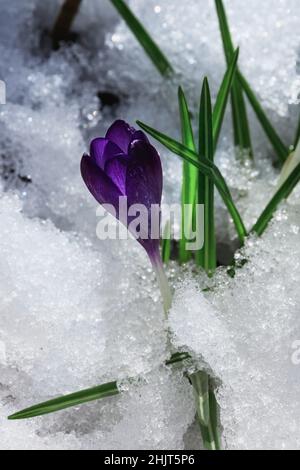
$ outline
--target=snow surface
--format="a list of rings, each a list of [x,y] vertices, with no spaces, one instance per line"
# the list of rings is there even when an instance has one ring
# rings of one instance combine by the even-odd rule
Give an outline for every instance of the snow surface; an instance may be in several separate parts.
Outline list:
[[[225,270],[220,270],[210,287],[210,291],[204,295],[193,280],[187,281],[176,289],[176,295],[170,321],[177,345],[184,348],[189,348],[222,383],[217,396],[221,407],[221,419],[227,446],[231,449],[294,449],[300,446],[299,422],[300,418],[299,390],[300,384],[299,366],[293,360],[294,348],[300,336],[299,306],[300,302],[299,284],[300,256],[300,229],[299,225],[300,205],[287,206],[279,212],[268,231],[262,240],[250,239],[238,257],[248,260],[247,264],[237,271],[234,279],[229,278]],[[181,321],[183,309],[185,313],[185,322]]]
[[[2,0],[0,24],[0,78],[7,83],[7,104],[0,107],[0,300],[0,423],[1,429],[0,448],[7,449],[181,449],[199,446],[191,387],[179,368],[166,368],[163,364],[170,354],[158,289],[146,255],[134,241],[100,241],[96,238],[97,206],[82,183],[79,172],[79,161],[92,137],[102,135],[115,118],[124,118],[133,124],[137,118],[179,139],[179,126],[176,90],[177,83],[184,84],[195,118],[203,75],[208,74],[214,96],[225,69],[221,40],[213,1],[169,2],[165,0],[134,0],[129,3],[167,55],[179,74],[172,82],[164,82],[107,0],[84,0],[73,29],[79,34],[77,43],[52,54],[48,34],[61,1]],[[293,342],[300,339],[299,306],[299,210],[297,191],[261,240],[251,239],[241,255],[249,260],[232,281],[222,268],[211,282],[203,274],[171,265],[167,273],[177,289],[169,325],[177,347],[186,348],[218,378],[224,444],[228,448],[300,448],[299,370],[291,361]],[[241,48],[241,66],[288,145],[293,142],[297,113],[300,5],[298,0],[250,0],[241,9],[239,0],[226,0],[226,4],[235,41]],[[250,113],[256,159],[255,167],[234,161],[230,114],[226,120],[217,159],[248,226],[252,225],[275,189],[278,175],[271,163],[273,152]],[[14,411],[52,397],[116,379],[121,382],[131,377],[135,379],[120,396],[29,421],[9,422],[5,418]],[[178,203],[180,195],[181,162],[161,148],[165,177],[164,202]],[[229,251],[235,232],[219,200],[217,214],[218,239]],[[115,93],[118,102],[112,107],[104,104],[103,93]],[[200,291],[209,281],[212,289],[204,295]]]

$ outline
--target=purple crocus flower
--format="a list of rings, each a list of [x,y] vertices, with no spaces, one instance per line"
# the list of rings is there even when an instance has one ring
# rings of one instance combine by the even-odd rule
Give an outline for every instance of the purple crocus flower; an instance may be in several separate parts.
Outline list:
[[[148,228],[147,233],[141,233],[137,240],[146,250],[159,278],[160,285],[166,281],[163,271],[159,249],[159,226],[155,238],[151,237],[151,206],[160,209],[163,182],[161,162],[159,155],[144,133],[135,129],[122,120],[116,120],[108,130],[104,138],[97,138],[92,141],[90,148],[90,155],[83,155],[81,163],[81,173],[84,181],[90,192],[101,205],[111,205],[114,209],[116,217],[130,229],[130,223],[133,218],[128,215],[125,223],[119,211],[120,197],[126,197],[128,209],[135,204],[143,205],[146,210]]]

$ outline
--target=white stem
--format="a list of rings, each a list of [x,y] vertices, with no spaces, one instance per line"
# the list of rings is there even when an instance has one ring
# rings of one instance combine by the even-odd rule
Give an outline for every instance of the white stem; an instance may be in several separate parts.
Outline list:
[[[154,256],[150,258],[157,277],[158,282],[162,297],[165,315],[167,319],[167,316],[172,304],[172,295],[170,287],[163,265],[160,254],[159,253]]]

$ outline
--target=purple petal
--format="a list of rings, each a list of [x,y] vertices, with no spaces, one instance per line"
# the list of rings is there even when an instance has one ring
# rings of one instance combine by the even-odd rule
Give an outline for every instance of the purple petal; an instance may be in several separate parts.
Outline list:
[[[128,197],[128,205],[138,203],[143,204],[150,209],[152,204],[161,204],[162,191],[163,181],[161,161],[158,153],[154,147],[150,144],[140,140],[132,142],[129,151],[129,161],[126,176],[126,194]]]
[[[88,155],[84,154],[82,158],[81,163],[81,171],[82,177],[87,187],[96,200],[102,205],[105,204],[109,204],[113,205],[116,211],[118,217],[119,198],[122,194],[119,189],[109,178],[104,172],[96,163],[94,159]]]
[[[148,238],[138,240],[149,254],[157,251],[159,243],[159,232],[156,239],[151,239],[151,223],[155,223],[151,219],[151,206],[156,205],[160,207],[162,194],[162,185],[163,180],[161,163],[160,158],[155,148],[145,141],[138,140],[132,142],[129,151],[129,161],[126,176],[126,193],[128,200],[128,208],[134,204],[141,204],[145,206],[147,210],[148,220]],[[131,221],[129,216],[128,221]]]
[[[149,143],[147,136],[140,130],[136,130],[123,120],[116,120],[108,130],[106,134],[106,138],[114,143],[120,147],[122,151],[126,154],[128,153],[129,146],[133,140],[142,140]]]
[[[128,156],[122,155],[108,160],[105,166],[105,171],[106,175],[110,178],[119,189],[121,193],[125,195],[125,187],[126,175],[127,167],[129,160]]]
[[[91,142],[90,149],[90,154],[95,160],[98,166],[102,169],[104,169],[106,163],[109,159],[113,158],[117,155],[123,154],[122,153],[121,149],[114,143],[104,138],[96,138]]]
[[[150,143],[146,135],[143,131],[139,130],[138,130],[134,132],[131,142],[135,140],[141,140],[145,142],[150,144]]]
[[[129,125],[129,124],[122,120],[116,120],[108,130],[106,134],[106,138],[118,145],[125,154],[127,154],[128,148],[133,136],[135,132],[135,129]]]

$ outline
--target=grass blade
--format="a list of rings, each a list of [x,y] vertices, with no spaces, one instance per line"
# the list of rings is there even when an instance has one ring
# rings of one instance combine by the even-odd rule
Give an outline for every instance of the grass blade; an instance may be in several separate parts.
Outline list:
[[[165,226],[162,241],[162,259],[163,263],[167,264],[170,260],[171,252],[171,226],[170,221],[168,221]]]
[[[217,409],[217,403],[214,394],[209,389],[209,377],[207,373],[202,371],[200,371],[188,376],[192,384],[196,403],[197,416],[199,421],[204,447],[208,450],[220,450],[220,441],[218,436]]]
[[[221,448],[221,443],[219,434],[218,430],[219,416],[219,407],[213,390],[210,390],[209,393],[210,412],[210,416],[212,427],[214,434],[214,441],[216,445],[216,447],[219,451]]]
[[[283,200],[288,198],[291,193],[300,180],[300,164],[293,170],[293,171],[283,184],[274,195],[265,209],[252,229],[252,231],[261,236],[267,227],[275,212],[279,205]]]
[[[199,186],[198,190],[200,195],[198,199],[198,203],[204,203],[204,246],[202,251],[204,251],[204,268],[208,276],[212,275],[216,268],[216,241],[215,232],[214,209],[214,183],[207,175],[203,178],[199,178]],[[200,103],[199,132],[199,160],[205,159],[213,162],[214,147],[213,142],[213,135],[212,112],[211,99],[208,81],[205,77],[203,84]]]
[[[209,177],[205,176],[199,172],[198,181],[198,203],[204,203],[204,247],[196,253],[196,259],[199,265],[203,266],[208,276],[212,276],[216,268],[216,244],[214,210],[214,183]],[[193,386],[197,412],[203,443],[206,449],[213,450],[218,450],[217,431],[217,423],[216,416],[211,415],[210,395],[209,384],[209,375],[204,371],[199,371],[190,376],[191,381]],[[215,147],[213,133],[213,117],[209,85],[206,77],[203,83],[200,102],[199,123],[199,161],[206,159],[213,163],[214,151]],[[217,100],[215,111],[215,120],[217,136],[219,135],[224,115],[226,105],[234,74],[230,69],[225,75]],[[236,66],[238,54],[236,54],[234,59],[235,65],[232,69],[233,71]]]
[[[197,406],[196,406],[199,419],[200,423],[204,426],[208,426],[210,419],[209,394],[209,382],[207,373],[200,371],[189,375],[194,391]]]
[[[211,177],[219,188],[224,197],[229,197],[230,193],[225,181],[221,175],[217,167],[210,161],[205,158],[201,159],[201,163],[198,159],[198,154],[187,147],[181,143],[162,133],[158,131],[144,123],[138,120],[137,125],[167,148],[172,152],[176,154],[182,158],[186,161],[194,165],[206,175]]]
[[[235,77],[232,84],[231,98],[234,136],[235,145],[241,149],[249,152],[250,156],[253,156],[250,132],[243,93],[237,77]],[[224,6],[222,0],[215,0],[216,7],[223,44],[224,51],[228,68],[234,55],[234,48],[232,39]]]
[[[111,382],[99,386],[74,393],[41,403],[16,413],[8,417],[9,420],[15,420],[26,419],[47,414],[52,413],[71,407],[81,405],[81,404],[97,400],[111,396],[116,395],[120,393],[116,382]]]
[[[239,213],[232,199],[232,197],[228,187],[222,175],[214,163],[206,159],[198,160],[198,155],[179,142],[178,142],[164,134],[139,121],[136,122],[141,128],[171,151],[185,160],[194,165],[207,176],[210,177],[216,186],[233,220],[236,228],[239,239],[243,243],[247,233],[246,229]]]
[[[241,85],[244,90],[251,105],[261,125],[265,132],[277,155],[281,162],[284,163],[289,153],[289,150],[282,141],[269,120],[266,115],[255,94],[251,88],[248,82],[242,74],[238,71],[238,78]]]
[[[158,46],[153,40],[147,31],[143,26],[124,1],[125,0],[110,0],[134,35],[149,57],[158,70],[163,76],[167,76],[172,74],[173,69],[169,62]]]
[[[16,413],[8,417],[9,420],[16,420],[27,419],[52,413],[93,401],[99,400],[105,398],[116,395],[120,393],[116,381],[107,383],[95,387],[59,397],[30,407]],[[185,352],[179,352],[173,354],[170,359],[166,361],[166,365],[172,365],[191,358],[189,354]]]
[[[195,209],[197,184],[197,168],[184,160],[183,165],[182,199],[181,224],[181,236],[179,244],[179,259],[180,263],[187,262],[191,256],[191,252],[186,250],[186,243],[191,241],[191,236],[193,229],[193,217]],[[183,89],[179,86],[178,95],[179,106],[182,134],[182,141],[185,146],[194,151],[196,150],[188,105]]]
[[[178,353],[174,353],[168,361],[166,361],[166,365],[172,365],[183,361],[191,358],[190,354],[186,352],[176,352]]]
[[[239,49],[237,49],[234,54],[229,67],[228,68],[223,79],[216,101],[213,112],[213,131],[214,149],[216,149],[222,125],[227,104],[229,96],[231,90],[237,67],[238,58],[239,54]]]

